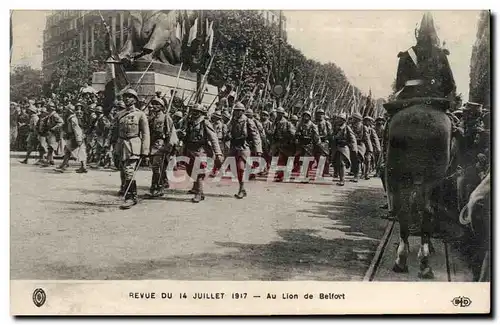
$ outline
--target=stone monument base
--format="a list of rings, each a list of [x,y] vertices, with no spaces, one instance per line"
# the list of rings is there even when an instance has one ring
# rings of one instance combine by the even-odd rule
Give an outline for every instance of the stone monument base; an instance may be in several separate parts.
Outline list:
[[[158,62],[153,62],[150,66],[148,62],[141,62],[134,67],[141,71],[127,71],[126,74],[132,88],[136,90],[139,95],[147,100],[153,96],[155,96],[155,92],[160,91],[170,97],[170,91],[176,88],[177,82],[177,75],[179,71],[179,67]],[[196,89],[196,74],[189,71],[181,71],[177,91],[178,96],[185,99],[187,105],[187,100]],[[93,73],[92,83],[92,87],[98,91],[104,90],[107,80],[107,73],[104,71]],[[205,89],[205,94],[203,98],[203,104],[210,105],[214,100],[218,93],[218,88],[212,85],[206,84]]]

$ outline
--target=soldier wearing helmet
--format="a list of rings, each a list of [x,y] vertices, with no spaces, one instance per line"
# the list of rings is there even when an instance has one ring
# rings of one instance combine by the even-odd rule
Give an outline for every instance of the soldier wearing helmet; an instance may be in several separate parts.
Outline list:
[[[254,121],[250,119],[244,114],[245,110],[245,106],[241,102],[237,102],[234,106],[233,111],[233,117],[228,126],[230,141],[230,151],[229,156],[235,157],[236,163],[237,174],[239,185],[239,190],[235,197],[241,199],[247,196],[247,193],[244,187],[244,176],[245,166],[251,156],[252,152],[257,156],[262,155],[261,139],[257,128]]]
[[[381,152],[381,147],[379,138],[376,132],[373,127],[374,122],[373,118],[369,116],[364,116],[363,123],[368,130],[370,134],[369,136],[372,144],[373,150],[373,155],[368,155],[370,156],[365,157],[365,162],[366,160],[364,171],[364,176],[366,180],[370,179],[369,173],[376,167],[376,163],[379,159]]]
[[[257,117],[255,113],[254,113],[252,109],[246,109],[245,114],[249,119],[253,121],[258,131],[260,137],[261,147],[262,151],[260,155],[261,157],[263,154],[263,143],[267,141],[266,137],[267,137],[266,133],[261,121],[257,119]],[[258,167],[257,161],[253,162],[252,168],[254,168]],[[249,178],[251,180],[256,178],[256,174],[251,174]],[[259,155],[256,152],[252,151],[250,155],[255,156]],[[261,175],[264,171],[264,170],[260,173]],[[265,167],[267,168],[267,162]]]
[[[290,117],[290,121],[294,127],[298,127],[297,126],[299,120],[298,116],[294,114],[295,115],[293,115]]]
[[[103,166],[104,167],[111,164],[110,155],[110,136],[112,124],[108,117],[103,114],[103,110],[102,106],[97,106],[94,111],[96,115],[93,127],[95,131],[96,149],[96,155],[97,167]]]
[[[215,111],[211,117],[211,121],[214,127],[215,132],[217,136],[218,142],[224,156],[227,156],[229,149],[226,145],[226,139],[229,137],[228,132],[228,127],[222,120],[222,115],[220,111]],[[210,175],[210,177],[215,177],[218,170],[218,166],[214,166]]]
[[[323,168],[322,176],[324,177],[329,174],[330,156],[330,144],[332,133],[332,127],[329,121],[325,120],[325,113],[323,109],[318,109],[315,113],[315,123],[317,126],[320,138],[320,144],[315,147],[315,158],[317,166],[320,166],[320,158],[325,156],[325,162]]]
[[[118,113],[112,134],[112,143],[119,159],[121,169],[120,173],[121,179],[120,195],[124,195],[128,187],[128,191],[125,196],[125,204],[120,207],[126,210],[137,203],[137,188],[136,181],[132,179],[136,168],[141,157],[146,157],[149,155],[150,143],[150,132],[147,117],[144,112],[140,111],[136,106],[139,98],[136,92],[132,89],[127,89],[123,95],[123,99],[126,106],[126,109]]]
[[[42,135],[45,137],[47,146],[47,161],[41,167],[47,167],[50,165],[54,165],[54,152],[58,149],[59,145],[60,135],[61,130],[64,124],[63,120],[55,110],[55,105],[50,102],[47,108],[48,113],[46,117],[43,121],[42,131]]]
[[[87,173],[86,162],[87,158],[83,135],[83,132],[78,122],[78,119],[75,113],[75,108],[71,103],[65,106],[66,111],[64,129],[64,138],[66,144],[64,148],[64,157],[62,163],[54,170],[61,173],[65,172],[69,164],[70,157],[75,157],[77,161],[81,164],[80,168],[75,171],[78,173]]]
[[[38,132],[37,127],[39,118],[38,113],[38,109],[33,106],[29,106],[26,111],[30,114],[30,118],[28,128],[27,147],[27,151],[25,159],[20,162],[27,165],[31,152],[37,150],[39,142],[38,139]],[[42,160],[43,156],[40,156],[39,162]]]
[[[214,154],[216,158],[216,164],[222,164],[223,157],[214,127],[206,117],[206,109],[200,104],[195,104],[191,109],[185,132],[185,136],[183,140],[184,144],[184,154],[190,159],[186,169],[187,172],[194,181],[193,188],[188,192],[195,195],[191,202],[198,203],[205,199],[203,182],[205,177],[204,174],[193,175],[195,164],[200,162],[195,159],[198,157],[205,157]],[[206,162],[201,163],[201,169],[206,168]]]
[[[173,120],[165,111],[165,106],[164,101],[160,98],[157,97],[151,100],[151,113],[149,121],[150,137],[151,145],[150,156],[152,160],[151,166],[152,168],[152,175],[150,193],[152,197],[159,197],[164,195],[164,188],[169,188],[167,173],[167,166],[179,142]]]
[[[300,157],[312,157],[314,153],[314,147],[320,144],[320,139],[318,130],[316,125],[312,122],[311,117],[311,111],[304,111],[302,114],[302,118],[298,124],[297,129],[295,135],[296,143],[296,147],[294,165],[294,172],[300,172]],[[306,171],[304,183],[309,181],[308,174],[312,167],[312,162],[307,162],[308,165]]]
[[[358,182],[359,178],[359,173],[363,171],[363,166],[366,161],[366,157],[371,157],[373,150],[372,143],[370,137],[370,132],[367,127],[363,125],[363,117],[357,112],[352,115],[350,121],[350,126],[354,133],[356,137],[357,145],[357,150],[351,152],[351,156],[352,166],[351,170],[354,174],[354,178],[350,181],[354,182]]]
[[[345,169],[351,166],[350,152],[357,152],[357,144],[355,134],[347,123],[347,118],[345,113],[341,113],[336,119],[333,128],[333,132],[332,159],[336,174],[338,174],[339,178],[338,186],[345,186]]]
[[[269,167],[271,162],[271,154],[270,152],[271,140],[273,133],[273,124],[271,120],[269,118],[269,112],[264,110],[262,110],[260,116],[261,114],[261,123],[265,133],[265,137],[261,138],[262,142],[263,157],[266,161],[266,169],[267,171]]]
[[[278,156],[278,160],[277,165],[282,166],[286,165],[287,161],[290,156],[294,155],[295,151],[295,134],[296,130],[292,123],[286,119],[285,115],[285,111],[283,107],[279,107],[276,111],[276,119],[273,126],[272,142],[271,149],[272,156]],[[278,171],[276,174],[275,181],[282,182],[284,175],[283,171]]]

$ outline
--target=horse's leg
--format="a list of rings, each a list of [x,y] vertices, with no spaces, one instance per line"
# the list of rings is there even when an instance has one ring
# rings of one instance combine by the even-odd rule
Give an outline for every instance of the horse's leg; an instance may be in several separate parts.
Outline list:
[[[408,239],[409,235],[408,226],[408,218],[409,214],[402,199],[401,191],[399,191],[397,195],[394,195],[390,189],[388,192],[388,197],[391,197],[391,203],[393,210],[399,221],[400,229],[400,240],[397,251],[395,263],[393,267],[393,271],[399,273],[407,273],[408,271],[407,261],[409,253],[409,244]]]
[[[421,245],[419,251],[418,256],[420,260],[420,270],[418,276],[424,279],[430,279],[435,278],[431,267],[429,263],[429,258],[433,249],[431,243],[430,238],[432,234],[432,210],[431,202],[432,188],[423,189],[422,196],[418,197],[417,200],[423,200],[418,202],[418,210],[421,215],[422,224],[421,229]]]

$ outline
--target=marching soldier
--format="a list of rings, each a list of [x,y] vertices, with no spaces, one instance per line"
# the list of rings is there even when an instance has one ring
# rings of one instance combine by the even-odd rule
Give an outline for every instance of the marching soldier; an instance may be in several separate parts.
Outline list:
[[[170,116],[164,112],[165,107],[162,98],[154,98],[151,102],[151,116],[149,123],[151,146],[150,156],[152,160],[151,164],[152,168],[152,177],[150,191],[152,197],[159,197],[164,195],[164,185],[168,184],[168,178],[165,182],[166,174],[166,168],[176,145],[178,144],[177,132],[175,128],[174,123]]]
[[[290,121],[295,128],[296,128],[299,120],[297,115],[293,114],[295,115],[293,115],[290,117]]]
[[[366,162],[364,172],[364,176],[366,180],[370,179],[369,174],[373,169],[375,164],[378,160],[379,156],[381,152],[381,147],[380,143],[379,138],[373,127],[374,119],[369,116],[365,116],[363,122],[365,126],[366,126],[370,133],[369,137],[372,144],[373,150],[373,156],[368,153],[365,159]]]
[[[356,137],[357,145],[357,151],[351,151],[351,156],[352,166],[351,170],[354,174],[354,178],[350,181],[354,182],[358,182],[359,178],[359,174],[365,162],[365,158],[373,152],[372,144],[370,138],[370,133],[367,127],[362,124],[363,117],[357,112],[351,116],[351,124],[350,126]]]
[[[311,111],[304,111],[302,114],[302,118],[298,124],[297,129],[295,134],[296,140],[296,146],[294,166],[294,171],[299,173],[300,167],[300,156],[306,156],[310,157],[314,155],[314,147],[320,145],[320,138],[317,126],[311,121]],[[308,175],[310,170],[312,166],[310,165],[314,162],[308,162],[308,165],[306,173],[306,179],[308,179]]]
[[[215,131],[217,135],[219,146],[221,148],[223,156],[227,156],[227,155],[229,151],[229,147],[226,147],[226,140],[229,136],[228,131],[228,126],[222,122],[222,114],[218,111],[217,111],[211,116],[213,126]],[[210,177],[215,177],[218,169],[216,166],[214,166],[210,175]]]
[[[375,123],[374,130],[378,137],[380,145],[380,153],[378,158],[376,162],[376,171],[379,176],[383,173],[382,172],[381,170],[385,152],[384,138],[385,120],[383,117],[377,117],[375,121]]]
[[[188,192],[196,195],[192,200],[193,203],[198,203],[205,199],[203,188],[203,181],[206,175],[193,175],[194,164],[197,157],[205,157],[211,153],[215,154],[217,163],[222,163],[223,158],[216,133],[214,127],[206,117],[206,109],[200,104],[195,104],[190,110],[188,121],[185,133],[185,137],[183,141],[185,146],[184,149],[185,155],[190,158],[186,170],[188,175],[195,180],[192,189]],[[206,166],[206,163],[202,163],[202,167]]]
[[[83,139],[83,132],[81,128],[78,123],[78,119],[75,113],[75,107],[71,104],[66,105],[66,115],[64,127],[65,149],[64,157],[62,163],[57,167],[55,171],[63,173],[69,165],[69,161],[72,155],[81,163],[81,167],[75,172],[80,173],[87,173],[86,164],[86,156],[85,145]]]
[[[25,159],[20,162],[27,165],[31,152],[37,150],[38,144],[39,143],[38,138],[38,134],[37,127],[39,119],[38,112],[37,108],[31,105],[27,107],[27,112],[30,113],[29,127],[29,131],[27,139],[27,151]],[[40,162],[43,158],[43,154],[39,160]]]
[[[326,121],[325,117],[325,113],[323,109],[318,109],[315,114],[315,123],[317,126],[320,138],[320,142],[315,148],[315,157],[316,163],[319,169],[319,161],[321,156],[325,157],[325,163],[322,175],[323,177],[328,176],[329,172],[330,158],[329,160],[330,150],[330,140],[332,132],[332,127],[330,122]]]
[[[286,165],[289,156],[293,155],[295,152],[294,146],[295,132],[295,128],[292,123],[285,118],[285,111],[283,107],[279,107],[276,111],[276,119],[274,123],[273,128],[271,151],[272,156],[278,155],[278,160],[277,165],[282,166]],[[275,181],[280,182],[283,180],[284,175],[283,171],[278,171],[275,177]]]
[[[248,195],[244,187],[243,177],[247,160],[251,155],[251,153],[255,153],[256,156],[261,156],[262,152],[261,141],[258,129],[253,120],[244,115],[245,107],[241,102],[237,102],[233,109],[233,118],[229,124],[228,128],[230,136],[231,144],[229,156],[236,157],[236,162],[237,174],[239,185],[239,190],[235,197],[239,199],[242,199]],[[253,115],[253,111],[249,111],[247,112]]]
[[[55,110],[55,105],[50,102],[47,108],[48,113],[47,117],[43,120],[42,135],[45,137],[47,146],[47,162],[42,165],[42,167],[47,167],[50,165],[54,165],[54,152],[58,149],[60,137],[60,133],[64,123],[63,119],[59,115]]]
[[[267,141],[266,140],[266,133],[262,124],[255,115],[252,109],[247,109],[245,112],[246,117],[252,121],[253,121],[258,131],[260,139],[261,146],[261,150],[262,150],[262,144]],[[251,174],[249,178],[251,180],[256,178],[256,174]],[[258,165],[258,163],[253,161],[252,168],[256,168]],[[253,151],[251,153],[252,156],[258,156],[257,152]],[[259,155],[262,156],[262,151]],[[267,163],[266,166],[267,168]]]
[[[11,101],[10,106],[10,145],[11,149],[16,149],[16,143],[18,136],[19,120],[22,113],[21,110],[20,106],[16,103]]]
[[[261,123],[265,133],[265,137],[263,137],[262,141],[263,157],[266,161],[266,170],[268,169],[271,162],[271,155],[270,150],[271,144],[271,140],[273,133],[273,124],[269,118],[269,112],[265,111],[261,111]]]
[[[137,187],[136,182],[133,178],[139,163],[140,158],[149,155],[150,139],[150,135],[148,121],[146,115],[135,106],[139,99],[136,91],[132,89],[127,89],[123,95],[123,99],[127,108],[120,112],[117,116],[113,132],[113,137],[112,141],[120,161],[120,172],[121,180],[120,195],[125,194],[125,204],[120,207],[126,210],[137,203]]]
[[[353,131],[346,123],[347,118],[345,113],[339,114],[335,120],[333,131],[332,159],[336,170],[338,172],[339,178],[338,186],[345,186],[345,169],[351,167],[350,152],[357,152],[357,145],[356,138]]]
[[[96,139],[96,156],[97,166],[105,166],[111,163],[110,161],[107,161],[110,144],[110,137],[111,123],[108,118],[109,117],[104,116],[102,107],[97,105],[95,112],[97,117],[94,123],[94,127]]]
[[[39,148],[39,154],[40,160],[35,163],[35,165],[43,165],[47,163],[46,156],[48,149],[45,128],[46,119],[48,115],[47,109],[43,106],[40,110],[39,117],[37,124],[37,129]]]

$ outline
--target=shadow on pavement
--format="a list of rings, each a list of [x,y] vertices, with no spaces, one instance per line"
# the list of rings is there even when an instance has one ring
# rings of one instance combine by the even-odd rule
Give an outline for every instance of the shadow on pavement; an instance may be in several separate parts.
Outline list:
[[[316,208],[307,212],[312,217],[322,216],[332,220],[332,224],[325,228],[328,232],[333,230],[340,235],[329,238],[324,238],[322,229],[281,229],[275,230],[280,239],[263,244],[215,241],[221,252],[217,252],[181,255],[156,259],[132,259],[117,265],[103,266],[92,268],[86,265],[68,265],[58,262],[38,266],[38,278],[69,279],[112,279],[117,280],[128,279],[132,280],[143,279],[204,280],[251,280],[272,281],[295,280],[344,281],[361,281],[369,266],[379,240],[383,234],[387,221],[371,217],[376,211],[383,194],[361,189],[348,194],[345,203],[336,203],[314,202]],[[158,248],[168,251],[168,247]]]

